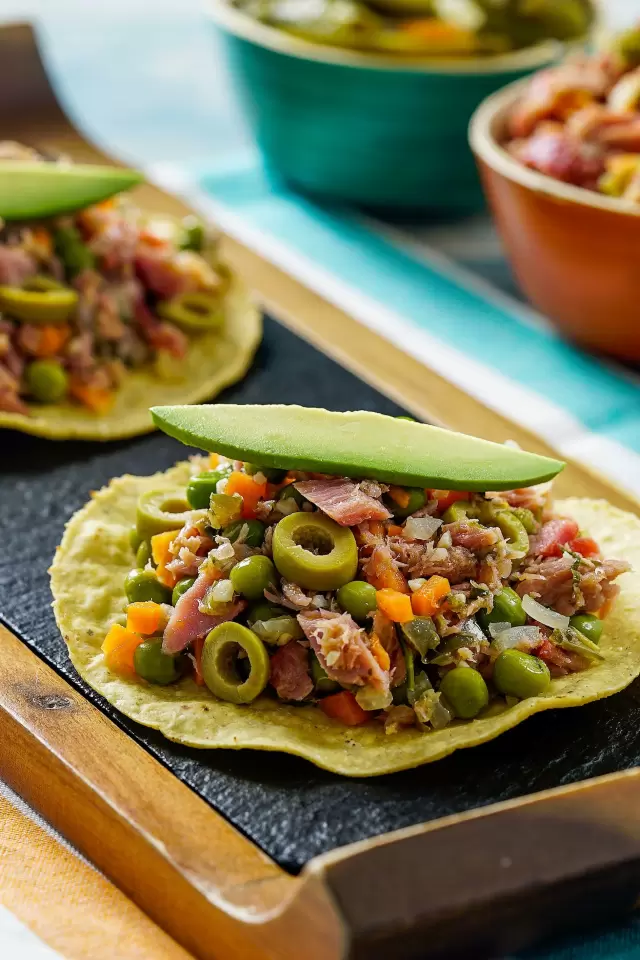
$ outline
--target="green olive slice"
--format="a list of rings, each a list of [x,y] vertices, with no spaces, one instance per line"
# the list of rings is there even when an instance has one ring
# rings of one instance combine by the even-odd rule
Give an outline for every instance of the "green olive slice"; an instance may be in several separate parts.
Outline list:
[[[162,532],[180,529],[185,523],[189,514],[193,513],[192,508],[186,499],[184,489],[167,490],[163,489],[156,489],[141,494],[138,500],[136,515],[136,526],[139,536],[144,540]]]
[[[243,625],[230,621],[213,628],[206,638],[203,646],[201,667],[204,680],[210,691],[219,699],[238,704],[249,703],[256,699],[265,688],[269,678],[269,656],[263,643],[252,631]],[[247,656],[241,662],[245,668],[242,676],[239,671],[239,655],[241,651]]]
[[[224,322],[224,314],[219,293],[212,294],[201,291],[194,291],[181,294],[168,301],[161,301],[157,306],[157,311],[160,316],[188,331],[210,331],[220,329]]]
[[[334,590],[354,579],[357,570],[358,558],[357,544],[351,530],[336,523],[325,515],[298,511],[282,519],[274,529],[272,548],[274,562],[281,576],[305,588],[321,591]]]
[[[75,309],[78,301],[78,294],[73,290],[62,288],[47,288],[24,289],[7,286],[0,286],[0,311],[17,320],[28,323],[53,325],[65,323],[70,317]],[[38,278],[34,278],[32,282],[33,287]]]

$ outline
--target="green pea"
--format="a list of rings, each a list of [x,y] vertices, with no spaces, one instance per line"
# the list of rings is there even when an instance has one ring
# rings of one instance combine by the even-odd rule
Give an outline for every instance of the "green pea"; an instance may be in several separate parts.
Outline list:
[[[426,495],[424,490],[420,488],[405,488],[406,492],[410,497],[406,506],[402,507],[391,497],[387,495],[383,498],[385,504],[393,514],[395,520],[401,520],[405,519],[418,510],[423,507],[426,501]]]
[[[150,543],[146,540],[142,540],[140,543],[136,552],[136,563],[139,569],[144,569],[152,558]]]
[[[55,403],[66,395],[68,387],[68,376],[60,364],[52,360],[36,360],[28,365],[25,372],[25,380],[29,391],[35,400],[45,403]]]
[[[538,696],[544,693],[549,686],[551,679],[549,669],[541,659],[516,649],[507,649],[500,654],[494,664],[493,682],[497,689],[505,695],[512,696],[522,699]]]
[[[272,562],[268,557],[261,555],[255,555],[242,560],[233,567],[230,573],[230,578],[235,592],[251,600],[257,601],[263,597],[265,589],[274,585],[276,578],[275,568]]]
[[[180,658],[162,652],[162,639],[149,639],[137,646],[134,655],[134,665],[136,673],[143,679],[150,683],[158,685],[168,685],[180,679],[182,662]]]
[[[53,234],[55,251],[62,262],[69,278],[73,278],[85,269],[93,268],[96,262],[94,254],[83,241],[80,233],[75,226],[58,227]]]
[[[603,621],[593,615],[585,614],[580,615],[575,615],[570,618],[570,624],[578,631],[594,643],[599,645],[604,625]]]
[[[222,535],[229,539],[233,543],[236,541],[243,527],[246,528],[246,534],[243,542],[250,547],[259,547],[264,543],[265,526],[260,520],[244,520],[240,519],[222,529]]]
[[[185,250],[190,250],[196,252],[201,252],[205,244],[205,230],[201,221],[194,216],[187,216],[182,221],[182,234],[180,238],[179,245],[180,249]]]
[[[505,587],[495,595],[492,612],[481,611],[477,614],[477,618],[483,629],[487,632],[491,623],[510,623],[513,627],[526,625],[527,615],[523,608],[521,599],[515,591],[509,587]]]
[[[305,503],[308,503],[307,499],[297,490],[293,484],[288,484],[279,491],[277,499],[281,501],[289,498],[293,498],[301,511]]]
[[[183,578],[173,588],[171,600],[172,605],[175,606],[180,598],[195,582],[195,578]]]
[[[217,485],[219,481],[229,476],[231,468],[223,467],[212,471],[204,472],[192,478],[187,486],[186,493],[186,497],[188,502],[193,509],[208,509],[209,507],[211,494],[215,494]]]
[[[238,623],[231,621],[216,626],[206,637],[202,654],[202,673],[206,684],[213,694],[223,700],[235,703],[248,703],[256,699],[266,686],[269,678],[269,656],[263,643],[252,631]],[[248,666],[248,675],[240,674],[238,666],[238,655],[240,649],[247,655],[242,662],[244,667]]]
[[[444,675],[440,687],[440,691],[448,702],[456,716],[462,719],[471,719],[475,717],[489,704],[489,694],[487,685],[480,673],[472,668],[461,666],[457,666]]]
[[[171,590],[163,585],[158,579],[154,572],[136,569],[131,571],[125,579],[124,586],[126,596],[129,602],[153,601],[157,603],[169,603],[171,599]]]
[[[135,554],[142,541],[142,539],[139,534],[136,526],[131,526],[129,533],[129,541],[132,549]]]
[[[282,469],[266,467],[265,466],[249,463],[244,463],[244,470],[248,475],[253,476],[258,473],[261,473],[270,483],[279,483],[287,476],[287,471]]]
[[[257,621],[265,621],[286,615],[287,611],[281,607],[263,600],[252,604],[247,615],[247,621],[250,626]]]
[[[364,581],[352,581],[340,587],[337,592],[338,604],[357,621],[363,621],[377,609],[376,590],[372,585]]]
[[[340,689],[340,685],[335,681],[330,679],[328,675],[320,663],[316,655],[312,651],[310,662],[310,672],[316,693],[321,694],[329,694],[335,692]]]

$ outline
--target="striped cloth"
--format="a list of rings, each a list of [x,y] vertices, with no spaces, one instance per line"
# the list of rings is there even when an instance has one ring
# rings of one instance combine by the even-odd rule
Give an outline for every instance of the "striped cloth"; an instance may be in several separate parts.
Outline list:
[[[159,928],[124,895],[67,845],[0,781],[0,955],[3,960],[152,960],[190,960],[190,956]]]
[[[383,224],[349,211],[320,207],[291,193],[268,177],[250,152],[240,152],[214,167],[152,166],[149,174],[167,187],[183,194],[220,224],[224,230],[416,358],[486,406],[538,434],[562,454],[591,466],[636,496],[640,496],[640,376],[633,369],[585,354],[560,338],[552,326],[518,297],[488,218],[445,229],[407,230]]]

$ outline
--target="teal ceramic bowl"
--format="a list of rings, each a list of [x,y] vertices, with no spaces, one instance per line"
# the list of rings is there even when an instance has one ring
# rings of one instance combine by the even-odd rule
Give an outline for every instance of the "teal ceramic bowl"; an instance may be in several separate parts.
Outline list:
[[[557,60],[563,49],[555,41],[504,56],[448,60],[408,60],[313,44],[257,22],[222,0],[206,0],[205,13],[221,36],[253,130],[267,167],[295,189],[323,198],[371,208],[413,211],[429,210],[444,215],[468,213],[484,205],[475,163],[466,138],[469,121],[480,101],[503,86]]]

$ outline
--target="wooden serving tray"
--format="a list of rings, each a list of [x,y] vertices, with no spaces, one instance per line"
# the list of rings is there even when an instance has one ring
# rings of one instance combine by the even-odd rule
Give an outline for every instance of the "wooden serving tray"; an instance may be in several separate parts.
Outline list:
[[[638,686],[605,703],[533,719],[491,744],[417,771],[372,781],[349,781],[320,772],[299,760],[249,752],[205,754],[180,748],[125,720],[77,680],[50,615],[46,568],[65,519],[100,483],[125,470],[151,472],[184,455],[184,448],[160,434],[114,445],[58,444],[4,433],[0,491],[0,617],[10,629],[0,626],[0,774],[181,944],[199,958],[341,960],[345,958],[490,957],[512,951],[548,935],[610,918],[631,910],[640,895],[640,777],[636,744],[640,710]],[[247,380],[229,393],[229,399],[314,402],[338,408],[355,405],[399,413],[394,401],[426,419],[546,451],[545,445],[496,415],[229,239],[226,253],[278,320],[266,322],[265,343]],[[0,134],[87,160],[104,159],[68,122],[49,85],[29,26],[0,29]],[[638,508],[625,494],[573,463],[562,478],[561,491],[606,497],[626,509]],[[137,192],[139,203],[154,210],[181,213],[186,209],[176,200],[146,185]],[[572,785],[523,797],[527,792],[560,782]],[[37,531],[37,545],[24,540],[26,530]],[[611,775],[576,783],[591,774],[611,771]]]

